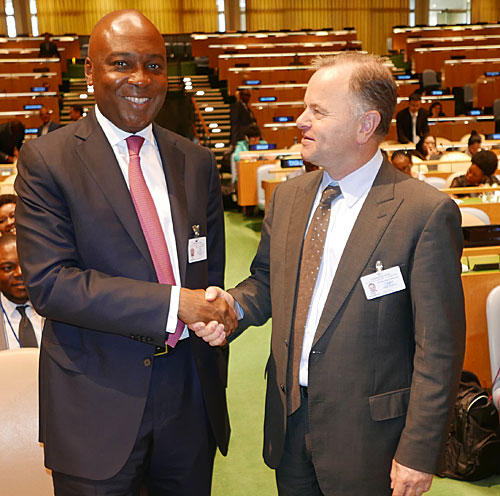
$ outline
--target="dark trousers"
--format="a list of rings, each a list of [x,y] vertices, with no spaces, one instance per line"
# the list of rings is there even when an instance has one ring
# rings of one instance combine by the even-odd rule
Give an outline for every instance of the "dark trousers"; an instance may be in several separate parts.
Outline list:
[[[276,470],[276,478],[279,496],[322,496],[323,494],[320,489],[312,460],[310,445],[308,404],[307,399],[307,390],[301,387],[301,405],[298,410],[288,417],[285,441],[284,453],[279,466]]]
[[[210,496],[213,464],[215,453],[215,442],[205,407],[198,375],[192,354],[189,340],[180,342],[172,352],[154,358],[151,383],[144,414],[133,450],[124,466],[116,475],[109,479],[101,481],[90,480],[59,473],[53,473],[55,496],[139,496],[142,487],[147,487],[149,496]]]

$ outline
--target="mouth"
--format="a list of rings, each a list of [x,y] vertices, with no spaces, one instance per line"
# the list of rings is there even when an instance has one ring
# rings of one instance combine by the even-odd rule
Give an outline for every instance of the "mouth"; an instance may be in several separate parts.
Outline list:
[[[151,98],[147,97],[134,97],[124,96],[123,98],[132,103],[140,105],[144,105],[145,104],[151,100]]]

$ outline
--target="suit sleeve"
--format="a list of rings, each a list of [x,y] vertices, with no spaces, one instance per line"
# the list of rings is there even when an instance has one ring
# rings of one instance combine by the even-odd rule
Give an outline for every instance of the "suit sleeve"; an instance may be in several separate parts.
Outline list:
[[[401,464],[424,472],[435,473],[438,469],[441,456],[448,432],[452,409],[455,402],[465,349],[465,315],[460,262],[463,244],[458,207],[448,199],[444,199],[432,212],[417,242],[410,278],[410,287],[414,319],[415,349],[411,391],[406,423],[394,458]]]
[[[18,164],[18,174],[15,185],[19,198],[16,209],[16,222],[19,256],[30,299],[39,314],[49,319],[84,328],[128,336],[140,334],[148,338],[152,344],[163,345],[169,305],[171,286],[111,275],[83,266],[78,250],[69,209],[63,193],[57,184],[45,159],[31,142],[21,149]],[[96,240],[96,251],[100,241]]]

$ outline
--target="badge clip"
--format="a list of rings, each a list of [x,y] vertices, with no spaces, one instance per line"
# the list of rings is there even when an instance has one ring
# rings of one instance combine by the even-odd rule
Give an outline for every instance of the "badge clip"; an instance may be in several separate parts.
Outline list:
[[[197,239],[200,235],[200,225],[193,225],[192,228],[194,235]]]
[[[375,268],[377,273],[382,272],[383,268],[383,265],[381,261],[379,260],[378,260],[375,265]]]

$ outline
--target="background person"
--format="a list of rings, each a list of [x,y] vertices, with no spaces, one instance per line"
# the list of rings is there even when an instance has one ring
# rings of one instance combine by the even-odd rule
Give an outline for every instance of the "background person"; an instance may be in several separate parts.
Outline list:
[[[137,10],[122,10],[105,15],[92,30],[85,67],[87,83],[94,86],[96,106],[88,116],[44,138],[29,141],[20,156],[16,183],[19,199],[16,214],[20,260],[31,300],[39,313],[46,317],[40,353],[40,440],[44,443],[45,463],[52,471],[56,495],[137,495],[142,484],[147,485],[149,495],[209,496],[216,444],[226,454],[230,434],[225,395],[228,350],[212,347],[189,333],[184,324],[195,320],[225,322],[230,329],[236,325],[234,313],[222,299],[207,305],[202,287],[223,282],[225,257],[222,201],[215,159],[210,151],[152,123],[163,104],[167,88],[166,50],[163,38],[154,25]],[[190,247],[197,246],[195,257],[190,257]]]
[[[245,132],[245,139],[238,141],[233,154],[234,161],[238,162],[240,159],[240,153],[242,152],[249,151],[251,145],[255,145],[261,143],[266,144],[267,142],[261,138],[261,132],[259,126],[256,124],[252,124],[248,126]]]
[[[84,109],[81,105],[75,104],[76,105],[71,105],[69,115],[71,121],[76,121],[82,118],[84,113]]]
[[[437,160],[442,155],[437,149],[436,140],[434,136],[428,134],[423,136],[421,140],[417,143],[415,152],[414,154],[419,158],[426,161],[429,160]],[[433,167],[436,168],[436,166]]]
[[[45,135],[48,133],[60,128],[61,126],[60,124],[56,123],[52,120],[51,112],[46,107],[42,107],[39,112],[39,117],[42,124],[38,129],[37,134],[38,137]]]
[[[471,165],[465,174],[454,178],[449,188],[466,187],[475,187],[485,185],[496,185],[500,183],[495,175],[498,165],[498,159],[494,152],[487,150],[483,150],[476,153],[471,160]],[[471,195],[456,195],[459,196],[473,196]]]
[[[477,132],[478,131],[473,130],[470,135],[469,139],[468,140],[468,146],[464,153],[468,155],[468,156],[473,157],[476,153],[480,151],[482,142],[482,138],[481,137]]]
[[[17,200],[17,196],[12,194],[4,194],[0,196],[0,235],[7,233],[16,234],[15,216],[15,212]]]
[[[249,125],[256,123],[256,119],[254,114],[249,105],[249,103],[251,96],[250,90],[246,89],[243,89],[238,92],[238,101],[233,104],[230,114],[231,132],[231,137],[230,139],[231,145],[235,146],[240,141],[245,139],[245,132]]]
[[[442,117],[446,116],[442,109],[442,105],[439,101],[435,101],[430,105],[429,110],[429,117],[433,118]]]
[[[412,93],[409,98],[409,106],[406,108],[398,112],[396,116],[397,134],[399,143],[412,143],[417,144],[422,136],[429,133],[428,116],[427,111],[421,107],[421,95],[418,93]]]
[[[0,163],[14,163],[17,159],[18,154],[24,140],[25,132],[25,127],[20,120],[15,120],[0,124]]]
[[[57,46],[52,40],[52,35],[47,32],[43,34],[44,38],[44,42],[43,40],[40,44],[39,58],[53,58],[55,57],[60,59],[60,55],[58,51]]]
[[[43,318],[36,312],[28,298],[19,262],[16,243],[16,236],[7,232],[0,237],[0,309],[2,314],[0,321],[0,350],[9,349],[17,349],[21,347],[39,347],[41,340]]]

